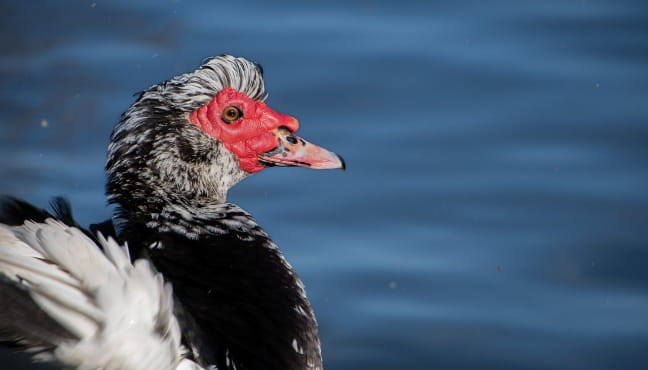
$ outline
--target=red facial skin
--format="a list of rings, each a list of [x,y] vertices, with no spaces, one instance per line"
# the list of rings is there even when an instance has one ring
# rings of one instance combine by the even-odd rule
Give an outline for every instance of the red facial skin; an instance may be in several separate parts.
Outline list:
[[[252,100],[246,95],[232,88],[224,88],[208,104],[191,113],[190,121],[207,134],[223,143],[224,146],[238,157],[241,168],[250,173],[260,172],[265,167],[258,164],[258,155],[270,151],[278,146],[277,138],[273,135],[272,131],[283,125],[294,133],[299,127],[299,122],[292,116],[276,112],[268,107],[264,102]],[[225,122],[222,118],[223,110],[229,106],[237,106],[243,113],[242,118],[230,123]]]

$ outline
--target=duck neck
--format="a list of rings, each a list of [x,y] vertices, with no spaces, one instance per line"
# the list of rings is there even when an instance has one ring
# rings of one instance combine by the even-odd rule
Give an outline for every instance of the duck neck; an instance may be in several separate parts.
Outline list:
[[[251,174],[241,169],[238,158],[219,141],[214,140],[189,122],[184,115],[142,120],[134,119],[141,116],[128,112],[115,129],[109,149],[106,170],[108,177],[106,191],[110,203],[119,204],[117,216],[124,220],[136,220],[140,222],[147,222],[159,218],[166,212],[185,214],[190,215],[208,211],[216,205],[225,203],[228,189]]]

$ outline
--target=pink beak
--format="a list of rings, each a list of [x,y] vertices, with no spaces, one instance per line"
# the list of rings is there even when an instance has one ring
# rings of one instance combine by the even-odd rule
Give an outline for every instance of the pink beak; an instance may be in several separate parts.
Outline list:
[[[261,164],[268,166],[294,166],[305,167],[313,169],[340,169],[345,170],[345,164],[343,159],[338,155],[314,144],[310,143],[295,135],[285,127],[282,126],[272,131],[277,139],[279,144],[276,148],[267,152],[258,155]]]

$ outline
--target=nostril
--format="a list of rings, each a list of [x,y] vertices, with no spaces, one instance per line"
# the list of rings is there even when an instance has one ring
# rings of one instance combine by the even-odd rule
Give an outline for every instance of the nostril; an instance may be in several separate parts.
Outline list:
[[[298,141],[297,140],[294,136],[288,136],[286,137],[286,141],[287,141],[292,144],[297,144]]]

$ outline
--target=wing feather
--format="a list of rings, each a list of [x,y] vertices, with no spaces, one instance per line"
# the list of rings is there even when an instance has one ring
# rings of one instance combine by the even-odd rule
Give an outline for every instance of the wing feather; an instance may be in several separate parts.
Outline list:
[[[5,333],[3,337],[24,345],[28,350],[39,351],[38,358],[55,361],[76,369],[201,369],[185,357],[178,322],[174,315],[172,289],[145,259],[131,262],[127,246],[120,246],[111,238],[106,239],[99,233],[96,243],[81,230],[50,218],[42,222],[27,221],[19,226],[0,225],[0,298],[4,298],[0,315],[0,329]],[[38,325],[28,322],[37,319]]]

